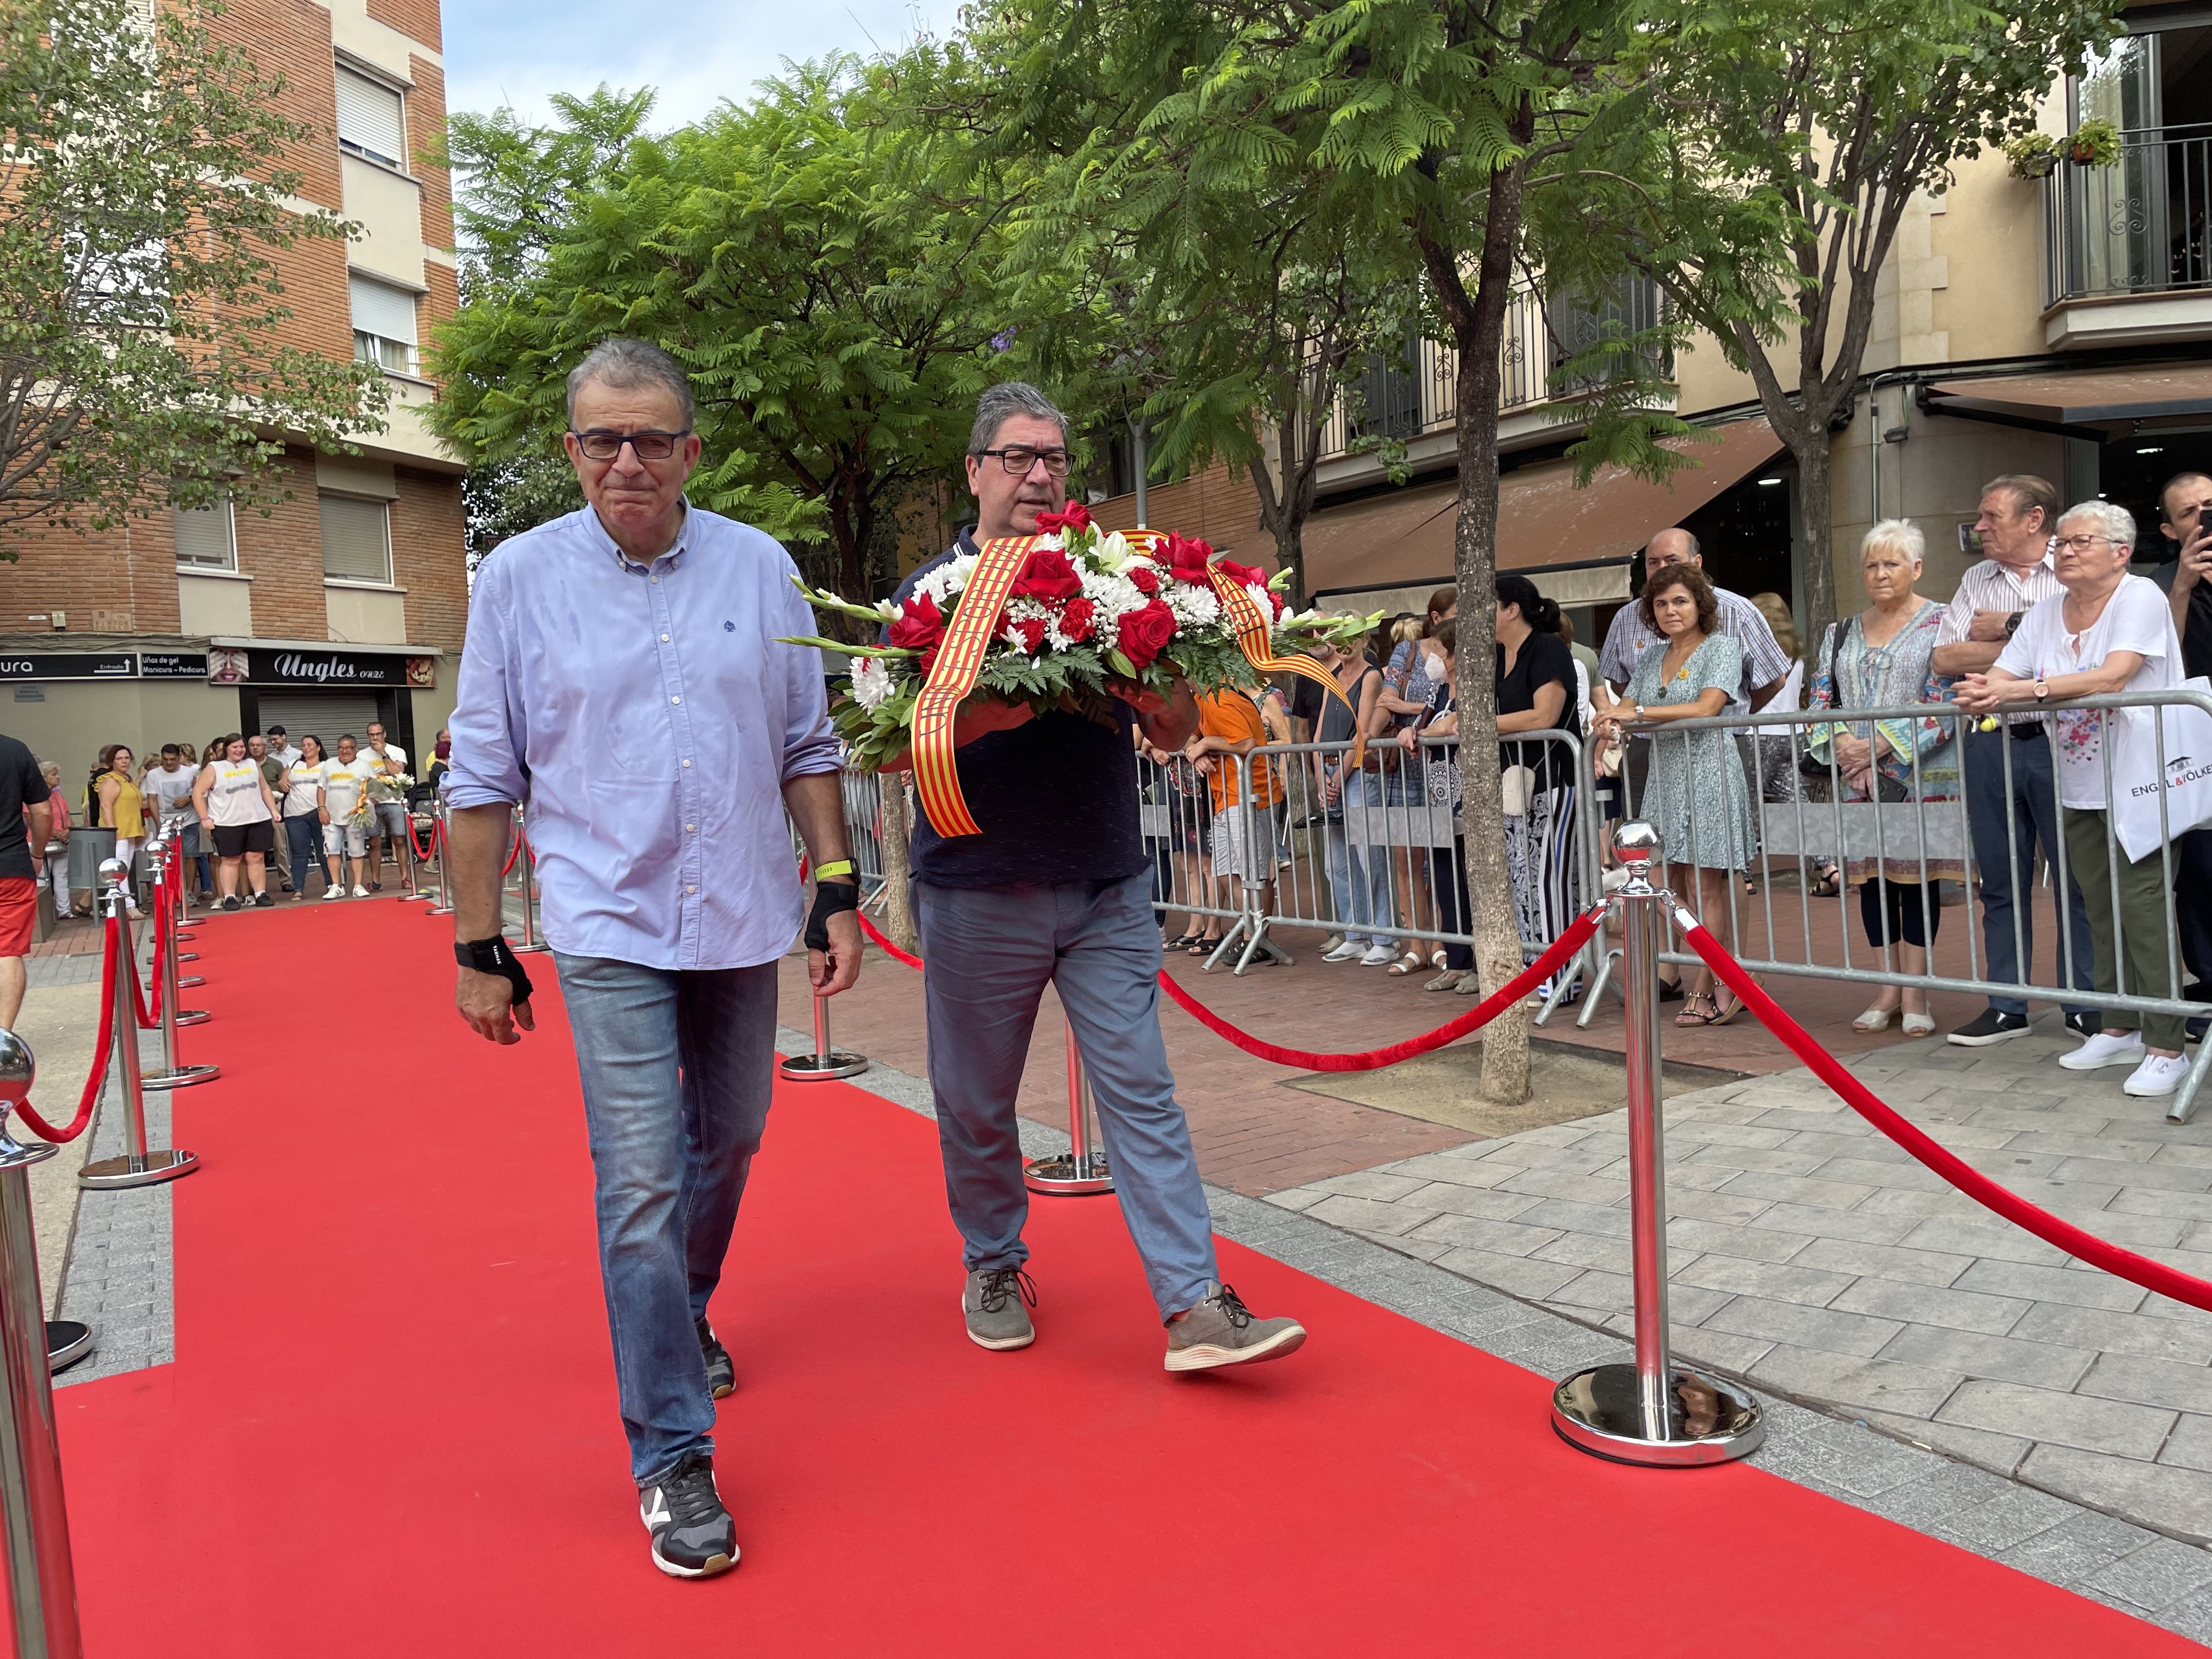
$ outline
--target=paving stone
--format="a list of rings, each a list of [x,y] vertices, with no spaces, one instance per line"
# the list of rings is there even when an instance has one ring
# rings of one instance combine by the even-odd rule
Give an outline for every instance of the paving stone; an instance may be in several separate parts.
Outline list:
[[[1492,1220],[1508,1220],[1518,1216],[1544,1200],[1438,1180],[1424,1186],[1401,1201],[1411,1206],[1440,1212],[1478,1217]]]
[[[1672,1353],[1694,1365],[1723,1370],[1740,1376],[1748,1375],[1773,1346],[1772,1343],[1709,1330],[1704,1328],[1676,1326],[1671,1345]],[[1632,1335],[1632,1327],[1623,1334]]]
[[[2139,1305],[2147,1294],[2142,1288],[2100,1273],[1985,1260],[1974,1263],[1955,1282],[1955,1289],[2129,1312]]]
[[[1826,1304],[1854,1282],[1850,1275],[1710,1255],[1676,1269],[1669,1275],[1674,1282],[1736,1295],[1747,1295],[1818,1306]]]
[[[1765,1384],[1809,1398],[1843,1406],[1872,1408],[1924,1418],[1931,1417],[1964,1380],[1960,1375],[1875,1358],[1856,1358],[1779,1343],[1759,1362],[1759,1376]]]
[[[2038,1444],[2021,1468],[2021,1477],[2071,1500],[2126,1515],[2156,1516],[2163,1528],[2198,1542],[2212,1538],[2212,1474],[2124,1457],[2105,1455],[2062,1445]]]
[[[2087,1371],[2097,1356],[2088,1352],[2008,1336],[1996,1336],[1923,1325],[1911,1325],[1879,1352],[1881,1357],[1962,1373],[1971,1378],[2008,1381],[2059,1390],[2072,1389]]]
[[[1741,1197],[1803,1205],[1820,1208],[1849,1210],[1876,1194],[1875,1185],[1752,1170],[1730,1180],[1722,1191]]]
[[[1793,1176],[1807,1175],[1825,1160],[1823,1155],[1790,1149],[1724,1145],[1701,1146],[1684,1158],[1669,1147],[1669,1174],[1680,1166],[1708,1164],[1740,1170],[1762,1170]]]
[[[2161,1463],[2212,1473],[2212,1416],[2185,1414],[2179,1419],[2156,1460]]]
[[[2118,1213],[2179,1218],[2195,1221],[2212,1221],[2212,1194],[2131,1188],[2117,1194],[2106,1207]]]
[[[1807,1236],[1789,1234],[1767,1229],[1730,1225],[1686,1216],[1671,1217],[1666,1231],[1670,1251],[1712,1253],[1753,1260],[1776,1262],[1791,1261],[1813,1241]]]
[[[1265,1195],[1264,1201],[1291,1212],[1304,1212],[1331,1194],[1310,1188],[1299,1188]]]
[[[2021,1338],[2085,1349],[2150,1356],[2187,1364],[2212,1364],[2212,1322],[2197,1328],[2185,1322],[2154,1316],[2156,1310],[2148,1306],[2134,1313],[2118,1313],[2063,1304],[2036,1304],[2009,1332]]]
[[[2104,1568],[2144,1547],[2152,1537],[2142,1529],[2114,1516],[2078,1509],[2053,1526],[2001,1552],[1996,1559],[2032,1574],[2061,1584],[2085,1582]]]
[[[1394,1234],[1411,1231],[1434,1216],[1433,1212],[1333,1192],[1314,1205],[1306,1213],[1331,1224],[1370,1232]]]
[[[2142,1356],[2107,1354],[2099,1357],[2085,1378],[2075,1385],[2076,1392],[2087,1395],[2199,1413],[2212,1412],[2212,1368]]]
[[[1884,1190],[1876,1192],[1856,1207],[1861,1215],[1920,1220],[1940,1217],[1974,1218],[1989,1213],[1971,1200],[1955,1192],[1931,1192],[1898,1190]]]
[[[1730,1190],[1702,1191],[1671,1186],[1667,1198],[1670,1218],[1685,1217],[1731,1226],[1748,1225],[1760,1217],[1769,1206],[1766,1200],[1745,1195],[1733,1191],[1734,1182],[1748,1177],[1731,1174],[1729,1183]]]
[[[2029,1129],[2015,1135],[2011,1144],[2025,1151],[2057,1155],[2141,1163],[2150,1161],[2167,1143],[2148,1139],[2130,1139],[2116,1130],[2112,1133],[2059,1132],[2048,1129]],[[2188,1147],[2177,1150],[2196,1152],[2204,1149]],[[2202,1161],[2184,1158],[2183,1162]]]
[[[2170,1539],[2159,1539],[2123,1557],[2089,1577],[2087,1587],[2112,1595],[2122,1602],[2154,1613],[2212,1583],[2212,1553]]]
[[[1626,1182],[1604,1180],[1571,1171],[1523,1168],[1500,1184],[1515,1192],[1528,1194],[1538,1197],[1565,1199],[1587,1203],[1607,1206],[1628,1196]]]
[[[1313,1188],[1329,1193],[1385,1202],[1404,1197],[1423,1184],[1422,1177],[1387,1174],[1378,1170],[1366,1170],[1334,1176],[1311,1184]]]
[[[1984,1554],[1994,1554],[2016,1547],[2047,1532],[2079,1512],[2072,1504],[2032,1488],[2015,1486],[1988,1503],[1966,1509],[1945,1518],[1932,1528],[1936,1534]]]
[[[1795,1265],[1941,1287],[1953,1283],[1972,1262],[1973,1257],[1903,1247],[1872,1244],[1853,1240],[1820,1238],[1791,1259]]]
[[[1351,1231],[1385,1248],[1420,1261],[1431,1261],[1455,1247],[1447,1241],[1424,1241],[1387,1233],[1373,1232],[1364,1229],[1352,1228]]]
[[[1435,1240],[1502,1255],[1525,1255],[1536,1248],[1562,1236],[1558,1231],[1457,1214],[1441,1214],[1424,1218],[1410,1235],[1419,1240]],[[1322,1207],[1312,1212],[1324,1219],[1328,1218]]]
[[[1896,1244],[1905,1242],[1909,1234],[1920,1224],[1917,1220],[1868,1214],[1857,1210],[1842,1211],[1776,1202],[1747,1224],[1752,1227],[1814,1237],[1850,1239],[1871,1243]]]
[[[2174,1412],[2003,1382],[1979,1380],[1965,1382],[1935,1414],[1938,1419],[1999,1432],[2021,1435],[2043,1443],[2110,1454],[2120,1459],[2154,1459],[2177,1419]]]
[[[1435,1266],[1518,1296],[1544,1298],[1580,1275],[1583,1270],[1571,1266],[1535,1261],[1466,1247],[1456,1247],[1437,1259]]]
[[[1632,1246],[1626,1241],[1607,1237],[1580,1234],[1565,1234],[1534,1249],[1530,1254],[1543,1260],[1570,1264],[1611,1274],[1626,1275],[1632,1271]]]
[[[1586,1204],[1567,1200],[1545,1200],[1535,1202],[1515,1218],[1523,1224],[1627,1238],[1632,1229],[1632,1217],[1626,1208]]]
[[[2154,1622],[2201,1644],[2212,1645],[2212,1590],[2201,1590],[2158,1611]]]
[[[1790,1302],[1739,1295],[1698,1322],[1706,1330],[1823,1350],[1839,1354],[1869,1357],[1879,1352],[1905,1328],[1896,1322]],[[1892,1356],[1910,1360],[1911,1356]]]
[[[1504,1179],[1511,1165],[1502,1164],[1492,1165],[1486,1160],[1473,1160],[1458,1156],[1459,1148],[1445,1152],[1424,1154],[1383,1165],[1378,1172],[1395,1176],[1447,1182],[1461,1187],[1487,1188]]]
[[[2212,1168],[2163,1161],[2145,1164],[2109,1159],[2076,1158],[2065,1160],[2057,1170],[2057,1177],[2135,1191],[2154,1188],[2180,1193],[2205,1193],[2212,1190]]]
[[[1909,1322],[1996,1334],[2007,1334],[2032,1305],[2026,1300],[1948,1288],[1911,1285],[1863,1278],[1830,1304],[1841,1310],[1871,1314]]]
[[[1866,1410],[1863,1420],[1893,1436],[2010,1478],[2033,1444],[2025,1438],[1878,1411]]]

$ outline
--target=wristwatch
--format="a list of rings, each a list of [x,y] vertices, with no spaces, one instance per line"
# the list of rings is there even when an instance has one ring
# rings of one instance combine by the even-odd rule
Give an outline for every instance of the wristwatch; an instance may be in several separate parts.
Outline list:
[[[1644,721],[1646,717],[1644,706],[1640,703],[1633,704],[1633,717],[1636,721],[1640,722]]]
[[[2049,696],[2050,690],[2047,682],[2042,674],[2039,673],[2033,683],[2033,694],[2036,700],[2039,702],[2046,701]]]
[[[2025,613],[2021,611],[2016,611],[2008,614],[2005,625],[2006,635],[2009,637],[2015,634],[2023,618]]]

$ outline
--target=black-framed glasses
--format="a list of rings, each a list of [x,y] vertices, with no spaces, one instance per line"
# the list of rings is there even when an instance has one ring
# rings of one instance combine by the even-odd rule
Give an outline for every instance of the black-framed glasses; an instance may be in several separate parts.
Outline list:
[[[625,444],[629,445],[639,460],[665,460],[672,456],[680,440],[691,435],[690,428],[678,432],[645,431],[626,434],[601,431],[576,432],[572,429],[568,434],[575,439],[581,453],[587,458],[598,461],[614,461]]]
[[[1039,461],[1042,461],[1049,476],[1056,478],[1066,477],[1071,470],[1072,454],[1066,449],[1039,450],[1021,446],[976,452],[977,456],[999,459],[1007,473],[1018,477],[1025,477]]]

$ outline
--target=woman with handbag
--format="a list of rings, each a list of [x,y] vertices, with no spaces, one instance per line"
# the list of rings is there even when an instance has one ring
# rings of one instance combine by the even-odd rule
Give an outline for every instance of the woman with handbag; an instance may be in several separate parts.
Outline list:
[[[1455,688],[1456,621],[1449,618],[1432,623],[1429,638],[1442,652],[1437,672],[1429,677],[1430,688],[1422,716],[1396,734],[1403,768],[1419,778],[1427,806],[1425,835],[1440,932],[1470,935],[1474,913],[1465,870],[1462,787],[1457,743],[1437,744],[1422,739],[1457,736]],[[1443,944],[1441,971],[1423,984],[1425,992],[1480,993],[1471,945],[1454,942]]]
[[[2054,574],[2065,592],[2030,608],[1987,673],[1960,676],[1953,699],[1977,715],[2099,694],[2174,689],[2184,683],[2181,648],[2166,595],[2149,580],[2128,574],[2136,532],[2130,513],[2099,499],[2081,503],[2061,516],[2056,527]],[[2091,921],[2095,990],[2118,994],[2119,958],[2124,954],[2127,984],[2139,994],[2162,994],[2180,981],[2180,967],[2167,956],[2169,894],[2161,847],[2131,860],[2124,845],[2108,849],[2110,805],[2105,746],[2119,722],[2103,710],[2061,708],[2050,714],[2067,860]],[[2124,1093],[2145,1099],[2171,1094],[2188,1072],[2183,1016],[2106,1010],[2100,1032],[2057,1060],[2061,1067],[2079,1071],[2131,1065]],[[2112,789],[2129,789],[2115,740],[2109,777]]]
[[[1313,755],[1316,780],[1324,810],[1330,884],[1335,919],[1342,931],[1342,942],[1324,955],[1323,961],[1380,966],[1393,961],[1397,951],[1392,935],[1373,930],[1391,922],[1391,891],[1378,758],[1370,748],[1359,768],[1351,766],[1351,745],[1356,732],[1372,729],[1383,676],[1365,657],[1364,641],[1352,641],[1340,650],[1317,647],[1314,656],[1334,674],[1343,699],[1325,699],[1316,741],[1340,747]]]
[[[1416,927],[1430,925],[1426,837],[1422,823],[1424,806],[1422,769],[1404,757],[1398,738],[1404,731],[1414,728],[1425,715],[1431,684],[1425,642],[1429,626],[1425,617],[1408,612],[1399,617],[1392,629],[1393,648],[1383,673],[1368,738],[1376,757],[1383,806],[1383,836],[1399,915]],[[1441,969],[1444,954],[1439,944],[1425,957],[1420,938],[1403,940],[1403,954],[1389,966],[1389,974],[1401,977],[1419,972],[1425,962]]]
[[[1638,603],[1644,624],[1662,637],[1644,650],[1622,699],[1606,697],[1598,737],[1604,743],[1630,723],[1661,729],[1638,732],[1653,744],[1644,790],[1631,811],[1658,830],[1669,884],[1685,900],[1694,890],[1701,920],[1726,948],[1732,948],[1731,873],[1747,870],[1756,842],[1748,792],[1738,746],[1724,730],[1669,735],[1664,726],[1677,720],[1715,718],[1724,713],[1742,680],[1741,651],[1735,639],[1719,632],[1718,604],[1710,583],[1697,566],[1674,563],[1654,571]],[[1685,1027],[1729,1024],[1741,1010],[1740,1000],[1719,1006],[1711,969],[1701,968],[1675,1024]]]
[[[1505,851],[1518,932],[1524,945],[1547,949],[1581,912],[1581,872],[1575,848],[1577,772],[1568,745],[1558,740],[1516,741],[1516,733],[1563,729],[1582,736],[1574,658],[1560,634],[1560,608],[1524,576],[1507,574],[1494,578],[1497,622],[1496,706],[1504,802]],[[1537,1005],[1550,1000],[1548,982],[1534,994]]]
[[[1827,629],[1807,708],[1848,711],[1944,702],[1949,683],[1931,670],[1931,657],[1948,607],[1916,593],[1924,554],[1924,538],[1911,522],[1892,519],[1873,526],[1862,541],[1862,580],[1870,603],[1863,611]],[[1898,805],[1957,796],[1960,784],[1956,719],[1930,716],[1905,720],[1843,721],[1806,727],[1807,750],[1844,801]],[[1880,952],[1894,946],[1902,972],[1918,978],[1928,972],[1929,951],[1941,922],[1936,882],[1966,879],[1962,860],[1923,860],[1920,825],[1905,813],[1892,826],[1885,814],[1879,843],[1883,855],[1848,859],[1842,880],[1859,888],[1862,922],[1869,944]],[[1936,1029],[1925,989],[1887,987],[1851,1024],[1860,1033],[1881,1032],[1901,1012],[1904,1036],[1925,1038]]]

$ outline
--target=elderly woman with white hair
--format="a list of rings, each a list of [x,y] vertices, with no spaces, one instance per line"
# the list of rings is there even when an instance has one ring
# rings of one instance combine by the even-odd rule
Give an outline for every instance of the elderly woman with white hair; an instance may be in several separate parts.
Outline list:
[[[2137,532],[2132,514],[2117,505],[2094,499],[2070,508],[2056,525],[2054,574],[2065,592],[2029,609],[1989,672],[1960,676],[1954,700],[1976,714],[2119,691],[2170,690],[2185,678],[2180,648],[2166,597],[2154,582],[2128,573]],[[2090,919],[2095,989],[2108,995],[2118,992],[2118,958],[2124,953],[2128,985],[2139,992],[2158,994],[2170,984],[2164,860],[2157,848],[2131,863],[2115,842],[2108,854],[2106,720],[2102,711],[2060,708],[2051,714],[2066,854]],[[2100,1032],[2058,1060],[2061,1066],[2081,1072],[2123,1064],[2133,1068],[2123,1088],[2130,1097],[2158,1097],[2172,1092],[2187,1072],[2182,1017],[2107,1010]]]
[[[1870,603],[1864,611],[1827,629],[1807,708],[1874,709],[1941,702],[1946,688],[1929,661],[1947,608],[1916,592],[1926,549],[1922,532],[1908,520],[1889,520],[1875,524],[1861,542],[1862,580]],[[1929,717],[1842,721],[1808,727],[1808,746],[1817,760],[1832,767],[1845,800],[1907,802],[1954,796],[1959,789],[1955,720]],[[1963,866],[1922,860],[1923,838],[1901,828],[1899,835],[1882,837],[1878,855],[1848,859],[1844,879],[1860,889],[1862,921],[1869,943],[1879,951],[1894,946],[1899,967],[1907,976],[1923,976],[1941,914],[1931,885],[1939,879],[1962,879]],[[1852,1025],[1863,1033],[1884,1030],[1900,1012],[1905,1036],[1925,1037],[1935,1030],[1925,990],[1887,987]]]

